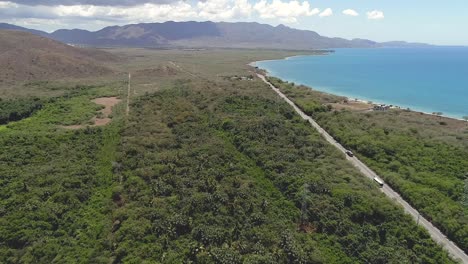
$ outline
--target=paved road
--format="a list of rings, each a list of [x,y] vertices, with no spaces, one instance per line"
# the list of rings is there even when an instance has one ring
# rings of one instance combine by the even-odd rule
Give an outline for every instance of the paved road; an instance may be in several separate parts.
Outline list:
[[[445,248],[454,259],[468,264],[468,256],[457,246],[451,241],[437,228],[419,214],[420,213],[408,203],[395,191],[387,185],[384,185],[380,190],[386,195],[404,208],[405,212],[409,214],[422,226],[428,231],[433,240]],[[333,145],[342,152],[345,153],[346,149],[340,144],[308,115],[307,115],[298,107],[285,95],[278,89],[269,82],[266,79],[263,75],[257,73],[257,76],[270,86],[278,95],[294,108],[297,113],[304,119],[308,121],[329,143]],[[372,180],[376,177],[379,178],[377,174],[368,167],[356,157],[350,157],[346,155],[347,160],[353,164],[357,168],[367,177]]]

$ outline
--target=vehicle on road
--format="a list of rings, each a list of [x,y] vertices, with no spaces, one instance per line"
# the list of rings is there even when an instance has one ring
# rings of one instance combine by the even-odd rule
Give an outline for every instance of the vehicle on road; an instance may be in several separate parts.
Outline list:
[[[352,151],[348,150],[346,150],[345,153],[350,157],[354,157],[354,153]]]
[[[374,181],[378,183],[380,187],[383,187],[384,186],[384,182],[380,179],[378,177],[374,177]]]

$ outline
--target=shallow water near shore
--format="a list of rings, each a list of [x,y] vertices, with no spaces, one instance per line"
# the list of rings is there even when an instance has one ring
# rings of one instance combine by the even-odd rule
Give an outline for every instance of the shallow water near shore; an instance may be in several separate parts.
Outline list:
[[[441,112],[446,116],[457,118],[468,116],[468,47],[435,47],[433,48],[392,48],[370,49],[338,49],[334,52],[324,56],[297,56],[281,60],[259,61],[255,65],[268,71],[270,75],[289,81],[309,86],[317,90],[344,96],[376,102],[396,105],[418,111],[431,112]]]

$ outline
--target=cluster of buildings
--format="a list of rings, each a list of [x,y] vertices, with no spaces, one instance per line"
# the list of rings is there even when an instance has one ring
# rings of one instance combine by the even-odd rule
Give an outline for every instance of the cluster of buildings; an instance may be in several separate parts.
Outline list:
[[[373,110],[376,111],[386,111],[390,109],[391,107],[390,105],[382,104],[377,104],[373,106]]]
[[[246,81],[250,81],[254,80],[254,77],[252,75],[246,76],[239,76],[235,75],[235,76],[226,77],[224,78],[229,79],[234,81],[235,80]]]

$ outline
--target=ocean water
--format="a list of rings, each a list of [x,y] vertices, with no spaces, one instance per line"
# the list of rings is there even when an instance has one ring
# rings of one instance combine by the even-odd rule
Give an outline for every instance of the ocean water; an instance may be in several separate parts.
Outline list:
[[[441,112],[446,116],[461,118],[468,115],[468,47],[438,47],[436,48],[393,48],[371,49],[338,49],[332,54],[320,56],[300,56],[288,58],[283,60],[261,61],[255,63],[255,65],[268,71],[270,75],[289,81],[309,86],[317,90],[339,95],[376,102],[396,105],[418,111],[431,112]]]

